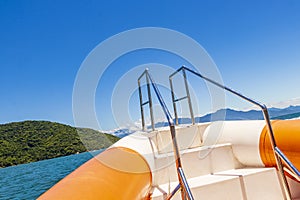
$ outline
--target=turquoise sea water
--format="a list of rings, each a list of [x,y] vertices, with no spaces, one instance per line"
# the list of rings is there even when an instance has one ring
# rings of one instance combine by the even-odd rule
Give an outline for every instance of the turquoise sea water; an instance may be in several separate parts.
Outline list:
[[[0,200],[10,200],[12,199],[17,200],[28,200],[35,199],[64,177],[74,170],[79,166],[91,158],[92,158],[92,154],[88,152],[84,153],[68,156],[51,159],[47,160],[14,166],[0,169]],[[101,150],[92,153],[94,155],[101,152]]]

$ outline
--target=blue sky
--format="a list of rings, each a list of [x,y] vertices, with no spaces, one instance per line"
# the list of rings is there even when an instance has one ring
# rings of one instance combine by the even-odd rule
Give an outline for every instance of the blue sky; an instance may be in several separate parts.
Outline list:
[[[56,0],[30,1],[0,0],[0,70],[1,74],[0,83],[1,96],[0,101],[0,123],[32,119],[56,121],[73,125],[72,106],[72,98],[73,86],[77,72],[86,56],[102,41],[120,32],[139,27],[162,27],[172,29],[183,33],[194,39],[205,48],[217,65],[225,84],[259,100],[267,103],[285,101],[294,98],[300,97],[299,87],[300,83],[300,4],[299,0],[241,1],[150,1],[61,1]],[[105,88],[101,93],[101,85],[97,94],[97,114],[107,129],[114,127],[113,118],[110,112],[110,98],[113,86],[116,82],[129,68],[118,68],[116,61],[104,82]],[[149,51],[144,54],[130,55],[119,62],[131,63],[135,65],[151,62],[169,63],[172,56],[165,55],[161,56],[156,52]]]

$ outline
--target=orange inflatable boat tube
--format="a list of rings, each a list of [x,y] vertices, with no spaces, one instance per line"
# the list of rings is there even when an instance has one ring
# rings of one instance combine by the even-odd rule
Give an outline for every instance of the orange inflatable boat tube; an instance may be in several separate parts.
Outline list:
[[[111,200],[122,200],[120,199],[128,200],[147,199],[151,186],[152,177],[149,166],[142,156],[136,152],[130,149],[121,147],[113,147],[103,152],[80,167],[59,182],[49,190],[38,198],[40,200],[50,200],[48,199],[57,200],[61,199],[84,200],[96,199]]]
[[[279,120],[277,121],[272,121],[272,126],[275,138],[276,143],[279,148],[293,164],[297,169],[300,169],[300,147],[299,149],[300,141],[300,120]],[[272,167],[276,166],[276,162],[272,150],[271,146],[270,141],[266,127],[264,127],[260,137],[260,155],[263,162],[266,167]]]

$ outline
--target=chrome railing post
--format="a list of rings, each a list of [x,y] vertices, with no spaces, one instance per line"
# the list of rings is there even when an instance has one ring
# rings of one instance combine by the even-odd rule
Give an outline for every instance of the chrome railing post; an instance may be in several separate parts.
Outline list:
[[[177,171],[178,179],[180,187],[177,186],[174,190],[167,198],[168,199],[172,198],[172,197],[181,187],[181,190],[182,200],[184,200],[188,197],[188,200],[193,200],[193,197],[183,172],[182,167],[179,150],[176,135],[176,131],[173,118],[172,117],[167,107],[157,86],[150,74],[149,74],[147,68],[144,73],[138,78],[139,88],[140,88],[140,80],[143,75],[146,75],[147,86],[148,92],[148,102],[143,103],[140,95],[140,101],[142,106],[147,103],[149,103],[150,109],[150,113],[151,115],[152,101],[150,90],[150,82],[152,86],[166,117],[167,118],[170,129],[172,140],[174,154],[176,167]],[[154,124],[154,119],[152,122],[153,126]],[[143,110],[141,113],[143,114]]]
[[[178,120],[178,116],[176,102],[186,99],[187,99],[190,113],[190,117],[191,117],[192,124],[195,124],[195,120],[194,116],[193,109],[191,101],[190,93],[188,85],[186,73],[185,71],[185,67],[181,67],[169,76],[170,87],[171,89],[172,98],[173,106],[175,117],[175,124],[177,125],[179,124]],[[181,70],[182,72],[185,86],[186,96],[176,99],[173,85],[173,76],[180,72]]]
[[[140,103],[140,107],[142,122],[142,129],[145,131],[146,130],[145,125],[144,112],[143,105],[142,94],[141,87],[140,78],[138,81],[139,95]]]
[[[195,124],[195,120],[193,111],[192,106],[190,95],[188,84],[186,74],[184,67],[182,71],[184,80],[186,93],[188,102],[189,110],[190,110],[190,114],[192,122],[192,124]]]
[[[140,76],[138,79],[139,96],[140,102],[141,115],[142,121],[142,128],[145,132],[147,128],[146,127],[145,121],[144,112],[143,106],[147,104],[149,104],[150,117],[152,130],[154,131],[155,129],[154,119],[153,110],[153,105],[152,101],[151,92],[149,76],[148,69],[146,69]],[[146,78],[147,91],[148,97],[148,101],[144,102],[143,102],[141,86],[141,83],[140,83],[143,76],[147,77]]]
[[[276,150],[277,145],[275,139],[274,134],[270,120],[270,119],[267,107],[264,105],[261,106],[263,113],[267,126],[268,132],[268,136],[269,136],[272,149],[278,169],[280,176],[281,181],[284,188],[285,194],[287,200],[291,200],[291,193],[289,187],[284,171],[283,165],[281,159],[279,155],[277,155]]]
[[[175,125],[173,124],[170,125],[170,130],[172,139],[173,149],[175,157],[175,162],[177,171],[178,179],[180,183],[180,185],[185,187],[184,182],[183,183],[182,178],[178,170],[182,168],[181,159],[180,157],[178,145],[176,137]],[[181,192],[182,198],[184,200],[186,195],[185,192],[186,191],[182,188]]]
[[[152,99],[151,95],[151,91],[149,77],[149,73],[147,68],[146,71],[146,79],[147,85],[148,97],[149,107],[150,113],[151,125],[153,132],[155,129],[154,119],[153,110]]]
[[[179,124],[177,110],[176,104],[174,91],[173,86],[172,79],[173,78],[169,77],[169,80],[171,91],[172,100],[174,112],[175,118],[175,124],[177,125]]]

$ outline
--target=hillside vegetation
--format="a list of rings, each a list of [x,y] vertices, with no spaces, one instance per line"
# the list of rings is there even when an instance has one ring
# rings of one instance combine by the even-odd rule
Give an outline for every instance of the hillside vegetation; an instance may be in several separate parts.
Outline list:
[[[116,142],[119,138],[114,136],[90,129],[84,128],[76,128],[66,125],[58,123],[45,121],[25,121],[23,122],[17,122],[0,125],[0,167],[4,167],[47,159],[73,154],[90,150],[95,150],[105,148]],[[80,139],[81,137],[84,141],[84,145]]]

